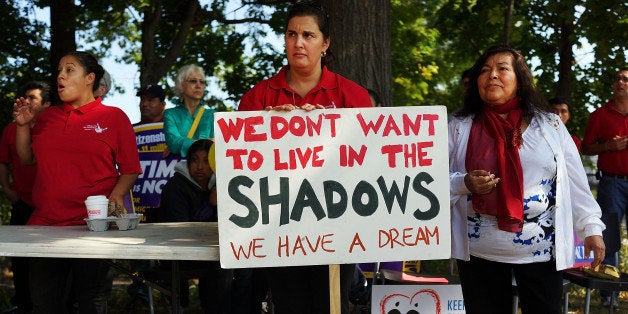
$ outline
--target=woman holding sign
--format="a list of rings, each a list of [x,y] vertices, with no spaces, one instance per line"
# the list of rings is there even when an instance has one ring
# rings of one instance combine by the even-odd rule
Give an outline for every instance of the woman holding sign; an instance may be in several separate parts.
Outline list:
[[[241,111],[264,110],[282,111],[301,110],[310,111],[315,109],[338,108],[371,107],[371,102],[367,91],[356,83],[328,70],[326,66],[333,58],[330,49],[330,32],[329,17],[325,8],[318,3],[306,1],[293,4],[289,9],[284,38],[288,63],[274,76],[257,84],[243,96],[238,108]],[[276,313],[329,313],[329,283],[327,266],[306,266],[302,267],[275,267],[266,269],[269,284]],[[342,313],[349,313],[349,305],[348,292],[356,265],[344,264],[341,268],[341,297]]]
[[[571,267],[574,263],[573,244],[573,229],[584,236],[586,256],[592,251],[595,259],[591,266],[601,264],[605,249],[601,234],[605,227],[600,219],[601,212],[589,189],[588,182],[576,147],[564,125],[542,102],[533,84],[532,75],[521,54],[512,48],[500,46],[490,48],[477,60],[471,71],[471,79],[463,107],[449,124],[450,187],[452,210],[452,256],[457,258],[465,305],[466,313],[509,313],[512,309],[511,281],[513,273],[517,283],[523,313],[561,313],[562,277],[560,270]]]

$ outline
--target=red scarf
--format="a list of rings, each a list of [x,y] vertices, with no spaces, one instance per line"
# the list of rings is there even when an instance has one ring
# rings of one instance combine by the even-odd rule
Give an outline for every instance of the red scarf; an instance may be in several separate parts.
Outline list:
[[[522,169],[518,150],[522,145],[521,127],[523,112],[520,106],[520,98],[516,97],[506,103],[495,107],[485,104],[482,114],[473,121],[468,143],[466,157],[466,171],[479,170],[489,171],[502,180],[489,194],[473,194],[472,199],[473,209],[478,213],[496,216],[499,229],[510,232],[521,232],[523,224],[523,180]],[[500,114],[508,113],[507,118],[503,118]]]

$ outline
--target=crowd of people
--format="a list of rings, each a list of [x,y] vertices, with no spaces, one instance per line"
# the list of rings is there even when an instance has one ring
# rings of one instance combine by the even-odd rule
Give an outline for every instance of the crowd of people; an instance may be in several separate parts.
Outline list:
[[[533,76],[520,52],[506,46],[489,47],[463,75],[464,97],[461,109],[452,114],[449,124],[449,172],[452,225],[452,257],[456,259],[467,313],[508,313],[512,307],[511,288],[513,275],[517,283],[523,313],[561,313],[562,271],[574,265],[573,231],[584,237],[585,255],[593,257],[592,266],[617,263],[604,250],[602,213],[617,213],[622,222],[628,205],[628,68],[619,69],[613,83],[613,99],[591,114],[582,142],[567,130],[571,104],[567,98],[554,97],[547,104],[534,85]],[[156,83],[139,88],[141,121],[133,126],[124,112],[101,102],[112,86],[111,77],[91,54],[74,50],[59,60],[56,89],[63,104],[50,106],[50,85],[36,81],[28,83],[14,105],[14,121],[5,127],[0,144],[0,183],[3,193],[12,204],[11,224],[64,226],[85,224],[84,198],[91,195],[107,195],[110,201],[121,205],[141,173],[142,150],[136,141],[137,127],[158,124],[165,143],[161,157],[174,156],[181,159],[159,196],[159,205],[154,207],[157,222],[216,221],[218,208],[214,174],[207,159],[214,135],[213,124],[214,111],[203,100],[207,93],[205,71],[194,63],[180,68],[175,79],[173,108],[165,109],[166,90]],[[289,7],[284,36],[287,64],[272,77],[258,83],[241,98],[238,111],[269,111],[316,110],[383,106],[377,93],[327,69],[332,59],[329,15],[322,5],[312,2],[298,2]],[[299,266],[228,270],[221,268],[219,262],[191,262],[183,267],[207,270],[199,279],[199,296],[205,313],[258,313],[270,290],[275,313],[330,313],[328,266]],[[105,261],[94,259],[12,258],[16,296],[11,300],[18,311],[37,313],[106,313],[112,272]],[[584,155],[597,155],[600,181],[596,200],[591,192],[580,156],[580,149]],[[355,264],[340,265],[341,311],[349,314],[349,293],[355,272]],[[146,287],[134,281],[130,294],[138,294]],[[611,307],[608,291],[602,291],[603,303]],[[152,266],[138,262],[132,266],[139,270]]]

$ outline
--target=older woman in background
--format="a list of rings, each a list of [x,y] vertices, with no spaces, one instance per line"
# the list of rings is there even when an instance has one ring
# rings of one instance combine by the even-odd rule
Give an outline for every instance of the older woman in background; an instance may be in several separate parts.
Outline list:
[[[469,90],[465,94],[464,105],[449,124],[450,189],[452,212],[452,257],[457,258],[465,305],[466,313],[509,313],[512,309],[511,281],[514,273],[521,301],[522,313],[561,313],[562,274],[559,270],[571,267],[574,263],[573,244],[573,229],[584,236],[585,255],[594,254],[593,266],[600,264],[604,256],[605,247],[601,235],[605,226],[600,219],[601,212],[591,193],[577,149],[563,123],[542,102],[533,84],[532,75],[521,54],[512,48],[499,46],[490,48],[478,59],[471,70]]]
[[[328,70],[326,66],[331,60],[329,17],[325,8],[314,2],[306,1],[295,3],[289,8],[284,37],[288,65],[284,67],[274,76],[257,84],[242,97],[238,110],[242,111],[261,110],[287,111],[294,110],[302,110],[309,111],[317,109],[336,108],[371,107],[371,102],[367,91],[354,82]],[[267,268],[267,277],[272,295],[275,313],[329,313],[329,294],[328,265],[296,267],[279,267]],[[355,268],[354,264],[343,264],[340,268],[340,280],[342,313],[349,313],[349,290]]]
[[[214,134],[213,129],[214,110],[207,107],[200,102],[205,95],[206,81],[204,70],[200,67],[193,64],[182,66],[175,79],[175,92],[179,98],[172,101],[177,106],[165,110],[164,115],[164,131],[167,145],[170,152],[186,157],[187,152],[190,146],[198,139],[213,138]]]

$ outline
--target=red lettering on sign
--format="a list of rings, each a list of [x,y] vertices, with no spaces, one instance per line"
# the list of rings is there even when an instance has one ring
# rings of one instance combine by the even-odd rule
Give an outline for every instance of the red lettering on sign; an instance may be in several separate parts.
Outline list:
[[[307,256],[310,253],[315,253],[321,250],[327,252],[332,253],[336,251],[331,246],[333,234],[327,234],[323,235],[319,235],[315,237],[297,235],[296,240],[291,244],[288,236],[278,238],[278,256],[282,257],[283,254],[287,257],[297,254],[299,251],[303,256]]]
[[[238,260],[240,260],[241,256],[246,259],[248,259],[252,256],[259,258],[263,258],[267,256],[257,253],[257,249],[262,248],[263,246],[262,241],[264,241],[264,238],[255,238],[249,242],[247,250],[241,245],[235,246],[233,242],[230,243],[234,257]]]
[[[404,162],[405,168],[413,168],[419,166],[421,167],[432,166],[432,159],[428,157],[428,153],[425,149],[433,147],[434,143],[430,141],[428,142],[421,142],[406,144],[385,145],[381,147],[381,153],[387,157],[389,167],[393,168],[397,168],[397,157],[403,158]]]
[[[392,249],[396,246],[404,247],[407,246],[413,247],[422,244],[427,245],[431,245],[431,241],[434,240],[436,245],[440,244],[439,231],[437,226],[430,230],[426,225],[425,227],[411,228],[405,228],[400,232],[396,227],[388,230],[379,230],[379,248],[388,246]]]
[[[303,149],[299,148],[293,149],[288,150],[287,155],[287,161],[283,161],[281,152],[278,148],[273,150],[274,154],[275,170],[293,170],[298,168],[305,169],[309,165],[313,167],[322,167],[324,161],[320,157],[320,153],[323,149],[323,146],[315,146],[317,147]]]
[[[230,119],[226,123],[225,119],[219,119],[217,123],[225,142],[228,143],[231,139],[238,140],[241,134],[244,134],[243,138],[245,142],[264,141],[268,138],[265,133],[256,133],[256,126],[265,124],[262,116],[250,116],[252,117],[240,118],[236,118],[234,124],[234,121]]]
[[[379,115],[374,123],[372,120],[366,121],[361,113],[356,116],[364,135],[368,135],[371,131],[375,134],[378,134],[381,130],[381,136],[386,137],[391,135],[399,136],[403,135],[408,136],[415,135],[419,135],[421,128],[421,120],[426,121],[428,130],[427,132],[429,136],[433,136],[435,133],[435,121],[439,121],[439,115],[435,114],[418,114],[414,117],[414,121],[407,113],[402,115],[401,121],[397,121],[393,115]]]
[[[351,254],[355,245],[359,245],[361,247],[362,251],[366,251],[361,239],[360,238],[359,233],[355,233],[352,243],[350,247],[349,251]]]
[[[357,161],[358,165],[362,165],[367,151],[367,147],[365,145],[361,145],[359,153],[352,147],[348,145],[340,145],[340,166],[345,167],[353,167]]]

